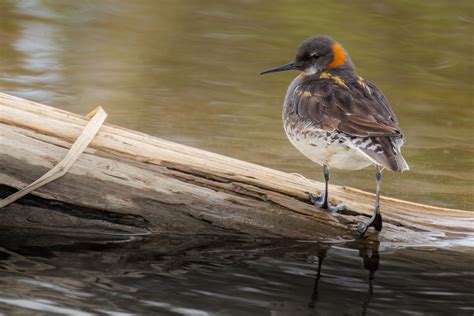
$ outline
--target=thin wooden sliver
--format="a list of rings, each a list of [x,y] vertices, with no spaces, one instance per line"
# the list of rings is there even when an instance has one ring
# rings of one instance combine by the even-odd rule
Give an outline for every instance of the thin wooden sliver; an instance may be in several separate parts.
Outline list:
[[[85,117],[90,118],[90,120],[84,128],[81,134],[74,143],[66,155],[63,160],[38,179],[29,185],[19,191],[14,193],[0,201],[0,209],[12,203],[35,190],[63,176],[67,173],[74,163],[88,146],[103,124],[108,114],[99,106]]]

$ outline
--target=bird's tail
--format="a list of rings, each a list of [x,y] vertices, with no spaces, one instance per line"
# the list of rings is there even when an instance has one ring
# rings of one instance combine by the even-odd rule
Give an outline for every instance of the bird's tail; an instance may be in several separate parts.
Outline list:
[[[391,168],[388,169],[391,169],[393,171],[402,172],[410,170],[410,168],[406,161],[402,155],[400,151],[398,151],[397,155],[392,156],[394,157],[389,157],[390,164]]]
[[[385,168],[393,171],[400,172],[406,171],[410,169],[406,161],[401,153],[401,148],[404,142],[403,138],[397,137],[370,137],[371,142],[364,148],[359,146],[359,148],[367,157],[370,160],[375,164],[379,165]]]

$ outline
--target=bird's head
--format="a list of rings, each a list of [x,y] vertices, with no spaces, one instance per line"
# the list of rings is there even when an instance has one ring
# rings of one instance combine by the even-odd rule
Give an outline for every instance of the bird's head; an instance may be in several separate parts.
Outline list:
[[[302,42],[299,47],[296,54],[295,60],[287,64],[269,69],[262,72],[259,74],[264,74],[281,71],[292,70],[298,70],[302,72],[306,75],[311,75],[324,70],[339,68],[348,68],[353,69],[353,65],[348,54],[342,46],[331,38],[327,36],[315,36],[307,39]]]

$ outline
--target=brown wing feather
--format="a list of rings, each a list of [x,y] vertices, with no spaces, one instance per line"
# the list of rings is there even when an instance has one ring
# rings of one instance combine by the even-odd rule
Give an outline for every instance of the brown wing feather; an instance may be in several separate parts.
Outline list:
[[[396,117],[388,101],[381,91],[372,83],[359,78],[341,83],[330,78],[320,78],[313,76],[302,81],[289,96],[287,111],[294,112],[305,120],[324,130],[331,131],[336,130],[354,138],[370,138],[373,144],[377,144],[381,150],[377,151],[366,148],[360,148],[363,152],[376,162],[392,170],[401,171],[408,169],[408,166],[401,155],[400,148],[403,143],[403,135]]]
[[[401,136],[402,133],[399,127],[397,119],[387,100],[380,90],[374,85],[368,82],[361,85],[357,80],[352,83],[347,83],[343,86],[336,83],[330,79],[317,79],[303,81],[295,90],[291,97],[290,107],[300,116],[309,121],[314,122],[317,127],[327,130],[332,130],[336,129],[349,135],[362,137],[373,136]]]

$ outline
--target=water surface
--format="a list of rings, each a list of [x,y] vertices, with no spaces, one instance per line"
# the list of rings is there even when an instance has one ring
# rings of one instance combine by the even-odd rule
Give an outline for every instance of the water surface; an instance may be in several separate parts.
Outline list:
[[[287,141],[281,125],[281,104],[288,85],[296,73],[283,73],[261,77],[257,72],[292,60],[299,41],[315,34],[328,34],[339,40],[350,53],[360,75],[376,83],[385,93],[393,105],[407,138],[404,154],[412,170],[403,174],[384,173],[383,194],[428,204],[472,210],[474,205],[473,136],[473,1],[309,1],[105,1],[4,1],[0,2],[0,90],[83,115],[101,104],[109,114],[108,122],[233,157],[322,180],[322,169],[301,156]],[[373,244],[322,244],[270,239],[251,239],[240,236],[149,236],[125,240],[101,236],[53,236],[47,233],[1,228],[0,233],[0,312],[9,315],[297,315],[473,315],[474,256],[471,245],[442,248],[429,247],[402,249]],[[355,172],[334,171],[331,182],[370,191],[374,190],[374,172],[370,168]]]
[[[78,242],[66,237],[56,238],[43,233],[24,234],[22,240],[10,239],[15,234],[2,232],[1,242],[6,248],[0,248],[0,310],[17,315],[29,315],[40,312],[73,315],[364,315],[471,315],[474,311],[474,273],[472,249],[436,250],[428,248],[410,249],[386,249],[376,244],[323,244],[311,242],[299,242],[277,239],[251,239],[240,236],[154,236],[126,242],[119,240],[89,240]]]

